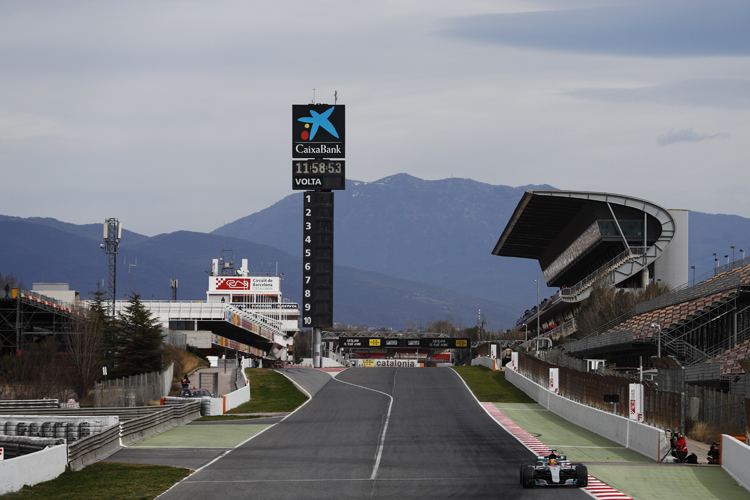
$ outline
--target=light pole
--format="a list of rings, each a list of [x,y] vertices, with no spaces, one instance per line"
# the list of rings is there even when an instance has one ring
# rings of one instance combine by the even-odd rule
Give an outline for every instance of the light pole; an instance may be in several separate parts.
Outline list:
[[[660,324],[656,323],[652,323],[650,327],[658,329],[657,330],[657,357],[661,359],[661,328]]]
[[[726,262],[728,266],[729,262],[729,258],[728,254],[724,256],[726,258],[727,262]]]
[[[693,275],[692,286],[696,285],[695,284],[695,272],[696,266],[691,266],[692,272],[693,270]]]
[[[745,254],[744,256],[745,252],[744,249],[740,249],[740,251],[742,255],[742,260],[744,260],[745,256]]]
[[[525,328],[525,342],[529,341],[528,340],[527,324],[525,323],[523,323],[523,325]]]
[[[736,261],[735,260],[735,256],[734,249],[735,251],[735,246],[730,246],[730,247],[732,250],[732,262]]]
[[[537,319],[537,323],[536,338],[538,339],[540,332],[540,317],[539,296],[539,277],[535,278],[535,279],[537,287],[537,304],[536,311]]]

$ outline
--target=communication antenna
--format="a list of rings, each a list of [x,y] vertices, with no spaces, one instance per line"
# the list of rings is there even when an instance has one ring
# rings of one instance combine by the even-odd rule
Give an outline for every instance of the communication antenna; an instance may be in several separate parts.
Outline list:
[[[122,236],[122,226],[116,218],[105,219],[103,227],[103,235],[104,243],[99,245],[108,256],[108,264],[107,313],[109,318],[114,318],[115,314],[116,280],[116,267],[117,255],[119,248],[119,243]]]
[[[336,106],[337,102],[337,90],[335,90],[334,93],[334,103]]]

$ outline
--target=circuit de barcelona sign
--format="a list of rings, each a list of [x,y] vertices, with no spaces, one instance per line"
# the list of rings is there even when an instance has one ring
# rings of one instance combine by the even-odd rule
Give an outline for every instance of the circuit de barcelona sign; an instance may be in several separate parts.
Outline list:
[[[345,158],[345,105],[316,104],[292,105],[293,120],[292,133],[292,158]]]

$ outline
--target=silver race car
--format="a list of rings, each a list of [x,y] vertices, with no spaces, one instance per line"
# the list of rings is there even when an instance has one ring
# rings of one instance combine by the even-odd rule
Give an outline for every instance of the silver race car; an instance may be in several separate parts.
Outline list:
[[[551,450],[551,453],[547,456],[537,456],[536,463],[521,466],[520,471],[520,479],[521,485],[525,488],[532,488],[535,486],[565,486],[586,487],[588,484],[588,475],[586,466],[579,463],[570,463],[567,459],[565,455],[558,454],[555,450]]]

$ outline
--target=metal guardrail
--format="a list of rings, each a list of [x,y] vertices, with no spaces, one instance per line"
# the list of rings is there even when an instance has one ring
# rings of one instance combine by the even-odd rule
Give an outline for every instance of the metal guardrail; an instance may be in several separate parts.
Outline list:
[[[582,291],[590,286],[601,276],[607,276],[611,279],[612,271],[624,263],[633,260],[641,259],[647,250],[646,247],[631,247],[613,258],[594,272],[590,274],[571,287],[560,290],[561,297],[577,296]]]
[[[121,435],[121,430],[119,425],[115,425],[99,433],[88,436],[68,445],[68,462],[73,470],[79,470],[85,466],[109,455],[119,448],[119,443]]]
[[[59,408],[59,399],[41,399],[39,400],[0,400],[0,411],[5,411],[5,409],[16,408]]]
[[[119,448],[121,443],[130,444],[140,441],[181,423],[187,419],[192,419],[200,417],[200,400],[190,400],[178,405],[167,405],[156,407],[128,408],[101,408],[99,413],[112,415],[114,409],[120,415],[120,424],[97,434],[91,435],[68,445],[70,467],[78,471],[85,466],[108,456]],[[135,417],[130,419],[122,419],[126,417]]]

